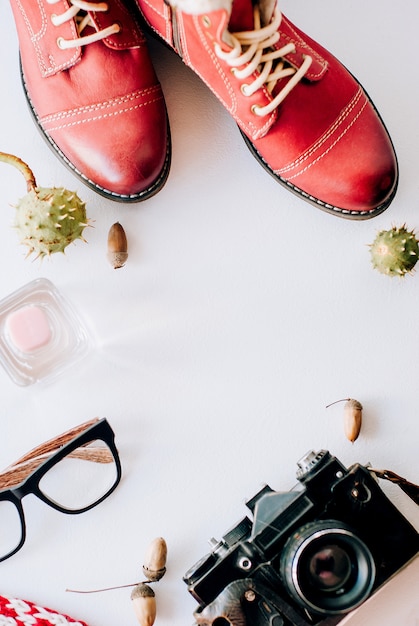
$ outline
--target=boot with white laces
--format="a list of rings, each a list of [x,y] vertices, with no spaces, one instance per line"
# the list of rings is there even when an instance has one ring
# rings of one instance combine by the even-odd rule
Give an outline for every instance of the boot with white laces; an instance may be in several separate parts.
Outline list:
[[[170,46],[216,95],[236,121],[249,148],[261,165],[280,183],[321,209],[338,216],[355,219],[371,218],[385,210],[393,199],[397,187],[398,173],[396,156],[388,133],[376,109],[360,84],[333,55],[298,29],[282,14],[278,0],[135,0],[146,25]]]
[[[134,202],[146,199],[161,189],[168,176],[171,155],[169,126],[162,90],[151,62],[142,30],[132,12],[119,0],[96,2],[84,0],[10,0],[16,24],[19,42],[22,80],[26,97],[35,120],[45,139],[66,165],[90,187],[109,199],[126,202]]]

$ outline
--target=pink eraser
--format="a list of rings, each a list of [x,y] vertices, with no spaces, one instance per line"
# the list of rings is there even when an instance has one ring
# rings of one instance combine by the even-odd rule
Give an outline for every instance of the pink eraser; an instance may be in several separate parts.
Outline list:
[[[16,348],[23,352],[31,352],[49,343],[51,336],[51,330],[47,316],[41,307],[33,305],[29,305],[20,308],[7,316],[6,324],[10,339]]]

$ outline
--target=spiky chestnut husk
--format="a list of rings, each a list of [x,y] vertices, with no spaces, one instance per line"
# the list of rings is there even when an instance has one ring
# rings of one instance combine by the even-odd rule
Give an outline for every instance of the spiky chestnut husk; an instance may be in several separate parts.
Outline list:
[[[24,176],[27,186],[28,193],[17,202],[15,225],[21,235],[21,242],[29,247],[28,256],[34,252],[37,258],[47,256],[57,252],[63,252],[68,245],[78,239],[85,241],[82,235],[84,228],[89,225],[86,213],[85,204],[76,193],[63,188],[52,188],[38,187],[33,172],[26,163],[14,155],[0,152],[0,160],[17,168]]]
[[[383,230],[379,232],[370,247],[371,259],[374,268],[385,275],[402,277],[412,272],[419,258],[419,243],[413,230],[409,231],[405,224],[399,227],[394,226],[389,230]]]
[[[24,197],[20,199],[16,207],[15,225],[21,236],[21,243],[29,247],[28,255],[33,253],[38,257],[43,257],[58,252],[63,252],[68,245],[78,239],[84,240],[82,234],[84,229],[88,224],[86,213],[85,204],[76,193],[63,188],[54,188],[34,187]]]

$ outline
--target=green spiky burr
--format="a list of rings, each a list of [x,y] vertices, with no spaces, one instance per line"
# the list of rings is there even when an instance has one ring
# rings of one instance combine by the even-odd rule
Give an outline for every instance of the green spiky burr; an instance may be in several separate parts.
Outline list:
[[[419,243],[413,230],[409,231],[405,224],[399,227],[395,226],[388,230],[383,230],[379,232],[370,247],[371,261],[374,268],[385,275],[403,277],[407,274],[412,272],[419,258]]]
[[[16,156],[0,152],[0,160],[17,168],[24,176],[27,186],[27,194],[19,200],[16,205],[15,226],[20,234],[21,242],[29,248],[28,255],[35,254],[36,258],[48,256],[57,252],[63,252],[68,245],[78,239],[85,241],[83,234],[84,229],[89,223],[86,213],[85,203],[80,199],[76,192],[69,191],[63,187],[57,188],[50,188],[37,186],[34,175],[29,166]]]

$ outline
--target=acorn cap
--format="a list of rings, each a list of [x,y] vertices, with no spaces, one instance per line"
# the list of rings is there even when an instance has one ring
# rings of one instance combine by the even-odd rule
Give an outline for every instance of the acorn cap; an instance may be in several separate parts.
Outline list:
[[[132,590],[131,595],[131,599],[133,600],[137,598],[151,597],[155,597],[155,593],[153,589],[148,585],[144,583],[138,583]]]
[[[151,570],[144,566],[143,566],[142,570],[144,575],[147,579],[148,580],[154,582],[159,580],[163,577],[166,572],[166,567],[164,567],[159,570]]]

